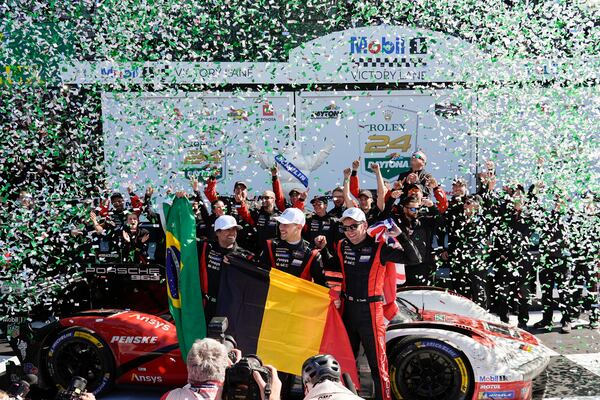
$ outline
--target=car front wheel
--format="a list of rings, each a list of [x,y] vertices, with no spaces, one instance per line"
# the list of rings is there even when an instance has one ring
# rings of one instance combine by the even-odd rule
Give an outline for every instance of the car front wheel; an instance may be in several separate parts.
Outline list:
[[[425,338],[410,338],[396,343],[389,349],[389,367],[391,388],[395,399],[426,400],[462,400],[469,399],[472,395],[474,380],[470,365],[465,354],[441,340]]]

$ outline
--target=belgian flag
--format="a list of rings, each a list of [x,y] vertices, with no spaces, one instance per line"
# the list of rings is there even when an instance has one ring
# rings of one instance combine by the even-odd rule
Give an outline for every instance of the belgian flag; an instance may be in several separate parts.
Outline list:
[[[187,198],[174,198],[172,204],[164,203],[163,208],[164,225],[166,230],[166,246],[167,250],[166,265],[167,290],[168,294],[169,308],[175,322],[178,339],[184,361],[188,352],[196,339],[200,339],[206,337],[206,326],[203,307],[203,302],[200,283],[198,257],[196,242],[196,235],[195,220],[191,204]]]
[[[229,323],[228,333],[236,339],[239,348],[243,354],[257,354],[264,363],[273,365],[280,371],[300,375],[303,362],[308,358],[317,354],[331,354],[340,362],[343,372],[348,372],[356,385],[359,383],[355,360],[345,328],[340,315],[333,302],[329,289],[286,273],[276,269],[265,270],[237,256],[227,256],[229,264],[222,267],[216,315],[228,317]]]

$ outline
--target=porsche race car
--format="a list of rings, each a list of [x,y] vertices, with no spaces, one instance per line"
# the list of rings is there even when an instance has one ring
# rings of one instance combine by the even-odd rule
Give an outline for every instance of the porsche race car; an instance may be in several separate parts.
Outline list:
[[[533,392],[544,388],[544,372],[549,361],[550,351],[530,333],[502,323],[494,316],[464,297],[436,288],[403,288],[398,293],[399,313],[390,323],[387,329],[387,349],[392,393],[395,399],[428,400],[497,399],[531,399]],[[33,339],[28,341],[27,351],[20,354],[26,373],[37,373],[41,384],[51,387],[65,387],[75,374],[88,379],[88,390],[98,394],[108,391],[113,385],[180,386],[185,384],[187,376],[186,368],[178,346],[175,326],[169,319],[143,312],[118,310],[93,310],[73,314],[54,321],[34,321],[28,324],[27,335]],[[18,347],[20,338],[12,341]]]

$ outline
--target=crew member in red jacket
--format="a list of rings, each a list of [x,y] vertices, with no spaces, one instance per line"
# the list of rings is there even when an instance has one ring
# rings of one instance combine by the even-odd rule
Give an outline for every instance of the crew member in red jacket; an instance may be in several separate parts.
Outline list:
[[[337,247],[337,255],[329,257],[329,262],[338,262],[343,275],[341,304],[344,323],[355,355],[358,353],[359,345],[363,345],[375,384],[375,399],[391,400],[391,394],[387,363],[385,339],[386,319],[391,319],[396,311],[394,307],[386,307],[386,303],[391,304],[390,298],[395,296],[395,263],[401,263],[410,266],[421,262],[419,253],[405,232],[401,232],[396,238],[402,248],[392,248],[383,242],[377,243],[374,238],[367,235],[367,225],[365,213],[358,208],[349,208],[342,215],[341,222],[346,238],[341,240]],[[324,248],[326,240],[317,240],[317,245]]]

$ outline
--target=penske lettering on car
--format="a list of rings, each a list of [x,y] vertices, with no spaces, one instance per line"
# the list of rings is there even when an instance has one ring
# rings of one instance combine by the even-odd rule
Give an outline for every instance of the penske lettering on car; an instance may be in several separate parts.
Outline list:
[[[129,344],[152,344],[157,343],[159,337],[155,336],[112,336],[110,343]]]

